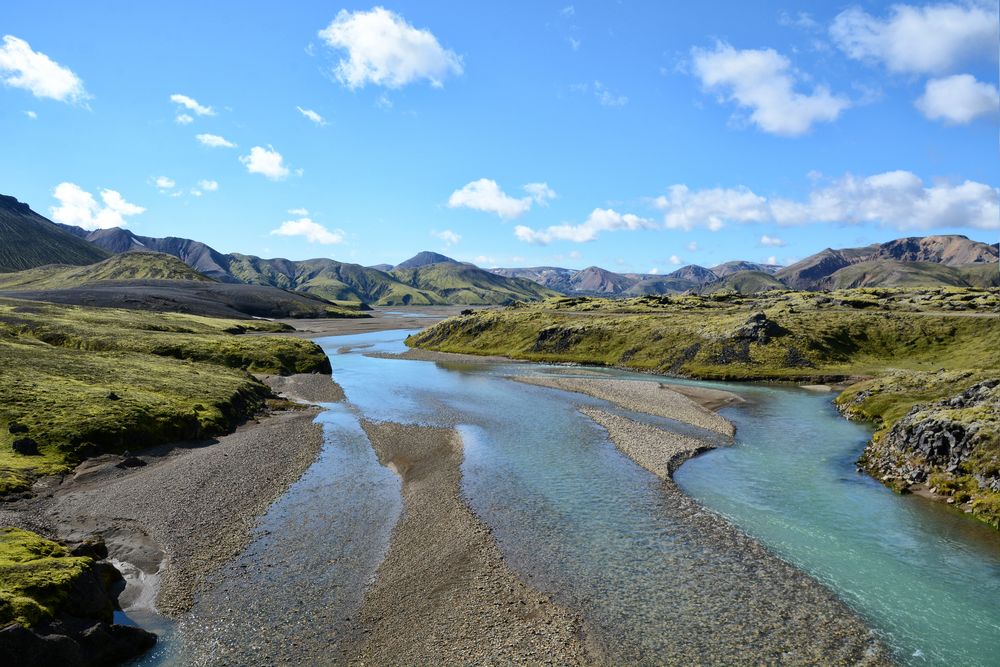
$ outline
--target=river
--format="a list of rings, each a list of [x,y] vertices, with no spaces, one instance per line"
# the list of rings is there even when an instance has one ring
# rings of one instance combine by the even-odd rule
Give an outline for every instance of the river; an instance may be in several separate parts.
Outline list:
[[[265,654],[294,656],[294,642],[355,636],[352,618],[385,550],[400,510],[398,481],[377,462],[358,425],[358,418],[457,427],[465,444],[463,493],[474,510],[491,528],[510,566],[530,583],[583,615],[616,661],[654,663],[678,641],[710,644],[714,638],[696,635],[727,602],[722,591],[715,609],[707,603],[704,575],[724,557],[687,538],[669,518],[659,480],[619,453],[603,430],[578,412],[577,405],[593,405],[667,428],[691,431],[668,421],[624,412],[589,397],[511,382],[513,375],[588,375],[656,381],[660,378],[607,369],[512,363],[429,362],[372,357],[370,353],[399,353],[407,331],[382,332],[318,339],[332,360],[334,378],[345,389],[348,405],[331,405],[321,418],[328,438],[319,460],[262,518],[247,553],[221,572],[216,586],[200,595],[194,609],[140,665],[203,663],[252,645]],[[996,665],[1000,644],[1000,534],[948,509],[918,498],[898,496],[853,468],[871,432],[842,418],[831,405],[832,395],[785,387],[690,382],[733,391],[748,401],[722,413],[737,425],[736,441],[683,464],[675,479],[686,492],[825,585],[865,619],[903,665]]]

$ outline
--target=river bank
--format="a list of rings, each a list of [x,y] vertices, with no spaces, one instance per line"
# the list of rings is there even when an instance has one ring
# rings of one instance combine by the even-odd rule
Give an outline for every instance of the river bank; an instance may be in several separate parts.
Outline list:
[[[313,423],[319,410],[308,408],[277,411],[238,428],[234,433],[207,441],[178,443],[145,450],[123,467],[123,456],[104,456],[88,461],[63,479],[55,478],[34,498],[6,504],[0,510],[0,524],[19,526],[64,540],[77,540],[94,533],[104,536],[110,555],[130,582],[120,601],[127,611],[152,610],[175,616],[190,608],[195,593],[214,569],[238,555],[248,543],[253,520],[311,465],[322,444],[322,429]],[[316,395],[316,377],[333,384],[328,376],[310,374],[283,378],[282,383],[296,396]],[[326,397],[326,389],[316,398]]]

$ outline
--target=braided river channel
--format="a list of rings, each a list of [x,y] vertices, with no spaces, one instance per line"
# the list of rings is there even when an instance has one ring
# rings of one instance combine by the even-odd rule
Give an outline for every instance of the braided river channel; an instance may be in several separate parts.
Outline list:
[[[735,603],[719,590],[715,606],[706,603],[704,574],[723,556],[703,540],[687,539],[666,510],[662,482],[619,452],[602,429],[577,410],[590,405],[669,430],[707,438],[693,427],[625,411],[588,396],[514,382],[513,376],[601,377],[661,382],[665,379],[610,369],[505,362],[423,361],[384,357],[406,351],[404,330],[317,339],[331,358],[334,379],[346,391],[346,403],[324,405],[326,444],[315,464],[259,521],[252,544],[198,599],[190,615],[166,627],[159,647],[138,664],[228,664],[216,659],[236,644],[293,660],[295,644],[322,635],[331,645],[360,631],[351,623],[386,551],[401,508],[399,480],[379,464],[358,421],[363,419],[456,428],[464,443],[462,494],[472,510],[489,526],[509,565],[525,582],[582,616],[613,664],[656,664],[679,642],[712,643],[697,633]],[[721,411],[737,428],[735,440],[684,463],[675,475],[676,484],[702,506],[724,517],[772,552],[825,586],[870,626],[873,640],[888,645],[894,660],[905,665],[1000,665],[1000,534],[948,508],[917,497],[896,495],[854,467],[871,430],[842,418],[830,403],[834,394],[773,385],[669,381],[722,389],[738,394],[747,402]]]

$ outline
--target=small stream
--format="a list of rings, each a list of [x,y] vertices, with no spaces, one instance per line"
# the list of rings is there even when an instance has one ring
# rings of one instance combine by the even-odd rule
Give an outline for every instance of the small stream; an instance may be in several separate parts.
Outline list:
[[[660,379],[615,370],[529,364],[439,363],[370,357],[369,352],[404,352],[405,331],[381,332],[321,339],[349,405],[330,405],[321,418],[328,438],[318,462],[262,518],[247,553],[222,570],[216,586],[199,597],[195,608],[142,664],[240,664],[241,656],[257,656],[265,663],[294,661],[307,646],[327,645],[331,659],[340,641],[356,631],[350,621],[385,551],[400,508],[398,480],[377,463],[357,418],[457,427],[464,441],[463,492],[477,514],[489,525],[512,568],[533,585],[583,614],[617,663],[655,663],[684,643],[691,652],[711,647],[717,639],[698,632],[731,612],[735,603],[706,580],[706,574],[732,567],[732,555],[711,549],[672,517],[659,480],[620,454],[600,428],[576,410],[581,403],[612,409],[606,403],[580,395],[510,382],[511,374],[590,375],[656,381]],[[866,619],[903,665],[995,665],[1000,654],[1000,534],[948,509],[918,498],[898,496],[855,470],[853,464],[871,433],[863,426],[843,420],[830,404],[832,395],[781,387],[691,382],[737,392],[748,402],[723,413],[737,425],[736,444],[709,452],[683,465],[675,478],[682,489],[827,586]],[[683,431],[676,423],[614,410],[630,417]]]

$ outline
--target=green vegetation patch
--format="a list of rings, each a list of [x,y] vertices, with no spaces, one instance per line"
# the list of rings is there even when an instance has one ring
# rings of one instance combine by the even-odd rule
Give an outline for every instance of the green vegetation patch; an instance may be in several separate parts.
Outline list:
[[[44,620],[51,619],[68,597],[75,581],[93,568],[92,558],[71,556],[65,547],[30,532],[10,527],[0,528],[0,628],[14,622],[28,627]]]
[[[105,452],[133,451],[156,444],[223,434],[262,409],[271,391],[247,371],[282,374],[329,371],[329,361],[317,344],[293,338],[243,334],[282,331],[287,326],[263,321],[227,320],[185,315],[62,306],[0,298],[0,495],[27,490],[37,475],[65,473],[85,458]]]

